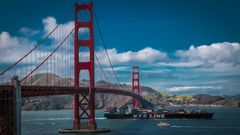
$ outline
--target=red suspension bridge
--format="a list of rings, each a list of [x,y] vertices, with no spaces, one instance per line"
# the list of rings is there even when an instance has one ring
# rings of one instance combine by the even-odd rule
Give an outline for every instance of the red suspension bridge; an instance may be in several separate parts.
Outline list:
[[[95,78],[102,78],[109,82],[116,80],[117,83],[120,84],[119,78],[114,70],[110,57],[106,48],[105,44],[96,13],[93,8],[93,4],[75,4],[74,13],[75,22],[67,24],[62,24],[68,17],[72,10],[72,8],[64,16],[59,24],[52,26],[53,29],[35,46],[16,62],[0,73],[0,135],[9,135],[21,132],[16,123],[18,119],[21,119],[17,111],[19,108],[19,97],[28,98],[26,97],[46,96],[74,94],[74,114],[73,129],[78,130],[86,129],[89,130],[97,130],[97,125],[95,121],[95,93],[108,93],[129,96],[133,97],[132,103],[134,108],[139,108],[143,105],[152,107],[152,104],[146,100],[141,95],[139,73],[139,67],[135,65],[132,69],[132,89],[118,89],[104,85],[95,85]],[[105,54],[106,61],[101,61],[104,56],[98,57],[97,53],[94,50],[94,27],[93,22],[96,22],[96,29],[98,30],[100,39],[97,43],[102,45],[103,49],[102,54]],[[61,81],[57,81],[56,77],[52,77],[52,73],[62,77]],[[70,85],[68,80],[73,76],[74,78],[74,86]],[[89,80],[89,84],[87,86],[82,83],[83,78]],[[110,70],[103,70],[107,62]],[[71,26],[71,30],[66,26]],[[44,80],[46,82],[40,82],[40,80]],[[94,65],[98,66],[96,69]]]

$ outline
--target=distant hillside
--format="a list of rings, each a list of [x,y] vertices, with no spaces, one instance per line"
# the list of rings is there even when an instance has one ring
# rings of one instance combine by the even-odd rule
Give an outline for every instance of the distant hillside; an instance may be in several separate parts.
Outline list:
[[[205,105],[228,106],[240,106],[240,95],[232,96],[214,96],[203,94],[196,95],[192,96],[188,95],[180,95],[162,94],[153,89],[149,87],[142,86],[141,88],[143,96],[148,100],[156,105]],[[73,108],[73,95],[62,95],[60,96],[38,97],[36,97],[23,99],[22,106],[22,110],[43,110],[60,109]],[[39,74],[31,77],[26,80],[23,84],[44,85],[54,85],[69,86],[73,86],[73,78],[62,78],[54,74]],[[118,107],[123,105],[129,101],[131,97],[124,96],[111,94],[105,94],[101,93],[96,95],[96,108],[104,108],[112,106],[116,106]],[[97,81],[95,85],[111,85],[111,87],[118,88],[131,89],[131,85],[122,84],[124,85],[114,84],[104,81]],[[89,82],[86,80],[82,80],[80,84],[86,86]]]
[[[176,105],[193,106],[225,106],[240,107],[240,95],[232,96],[214,96],[205,94],[189,95],[178,95],[162,94],[162,100],[166,101],[167,104],[165,105]]]

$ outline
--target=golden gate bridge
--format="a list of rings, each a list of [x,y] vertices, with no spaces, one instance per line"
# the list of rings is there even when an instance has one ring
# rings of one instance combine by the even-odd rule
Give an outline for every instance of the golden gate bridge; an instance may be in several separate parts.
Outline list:
[[[60,23],[52,27],[52,30],[35,46],[16,62],[0,73],[0,131],[1,135],[6,135],[21,134],[21,128],[18,121],[21,120],[21,97],[24,98],[42,96],[67,95],[74,95],[74,110],[73,129],[65,131],[68,132],[77,131],[90,131],[92,132],[103,131],[98,129],[95,120],[95,93],[108,93],[133,97],[132,102],[134,108],[138,109],[144,105],[149,107],[153,107],[152,104],[141,96],[140,84],[139,67],[134,65],[132,68],[132,89],[116,88],[106,85],[95,85],[95,77],[98,76],[102,77],[109,82],[113,80],[113,76],[118,84],[120,84],[119,79],[114,69],[109,55],[107,50],[96,13],[93,8],[93,3],[91,2],[88,4],[75,4],[74,9],[74,22],[71,29],[65,27]],[[95,52],[94,47],[95,42],[94,37],[94,23],[96,24],[101,40],[98,42],[102,44],[110,68],[113,75],[103,69],[103,65]],[[60,81],[56,81],[55,77],[51,78],[51,74],[55,74],[65,78]],[[71,8],[63,17],[61,22],[65,21],[73,9]],[[73,78],[74,86],[69,85],[67,81],[72,75],[75,77]],[[89,83],[87,86],[80,82],[83,79],[88,79]],[[40,74],[44,77],[45,83],[37,83],[40,79]],[[97,72],[95,70],[95,64],[99,67]],[[49,43],[51,39],[56,39],[51,43]],[[96,21],[94,21],[94,16]]]

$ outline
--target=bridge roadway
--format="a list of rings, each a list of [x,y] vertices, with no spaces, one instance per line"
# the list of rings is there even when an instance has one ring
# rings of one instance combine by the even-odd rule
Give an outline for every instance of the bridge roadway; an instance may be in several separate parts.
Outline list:
[[[87,87],[76,87],[78,88],[71,86],[21,86],[21,97],[26,98],[31,97],[46,96],[65,95],[69,95],[74,94],[76,89],[77,89],[78,93],[81,94],[88,93],[89,88]],[[95,93],[103,93],[119,95],[123,95],[133,97],[140,100],[140,101],[144,107],[145,108],[152,108],[154,107],[152,103],[140,96],[129,91],[124,90],[115,88],[110,88],[104,87],[106,88],[100,87],[102,88],[96,87],[95,89]],[[14,86],[8,85],[4,86],[0,86],[0,95],[3,95],[7,93],[11,95],[8,95],[11,97],[12,92],[11,91],[15,89]]]

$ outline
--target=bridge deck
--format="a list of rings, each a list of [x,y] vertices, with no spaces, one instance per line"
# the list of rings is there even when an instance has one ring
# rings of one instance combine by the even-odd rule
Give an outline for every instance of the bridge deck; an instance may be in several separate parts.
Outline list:
[[[21,95],[23,98],[32,97],[45,96],[64,95],[69,95],[74,94],[76,89],[78,93],[87,93],[89,89],[88,87],[77,87],[57,86],[21,86]],[[142,97],[129,91],[120,89],[112,88],[100,88],[96,87],[95,89],[95,93],[106,93],[110,94],[121,95],[130,96],[139,99],[142,103],[146,103],[148,107],[149,105],[153,107],[153,105],[148,101]],[[10,91],[14,90],[14,87],[10,85],[6,86],[0,86],[0,95],[5,95],[5,98],[6,100],[6,96],[12,97],[13,92]],[[7,93],[9,94],[6,95],[6,92]],[[0,98],[3,99],[4,99],[4,98]]]
[[[80,87],[76,88],[76,87],[51,86],[21,86],[22,96],[23,97],[31,97],[44,96],[61,95],[65,95],[74,94],[76,89],[77,89],[78,93],[87,93],[89,89],[88,87]],[[133,94],[129,91],[119,89],[103,88],[95,88],[95,92],[98,93],[107,93],[118,94],[123,95],[132,96],[135,94]],[[8,86],[0,86],[0,93],[2,93],[5,91],[9,91],[14,90],[14,87],[10,85],[6,85]]]

